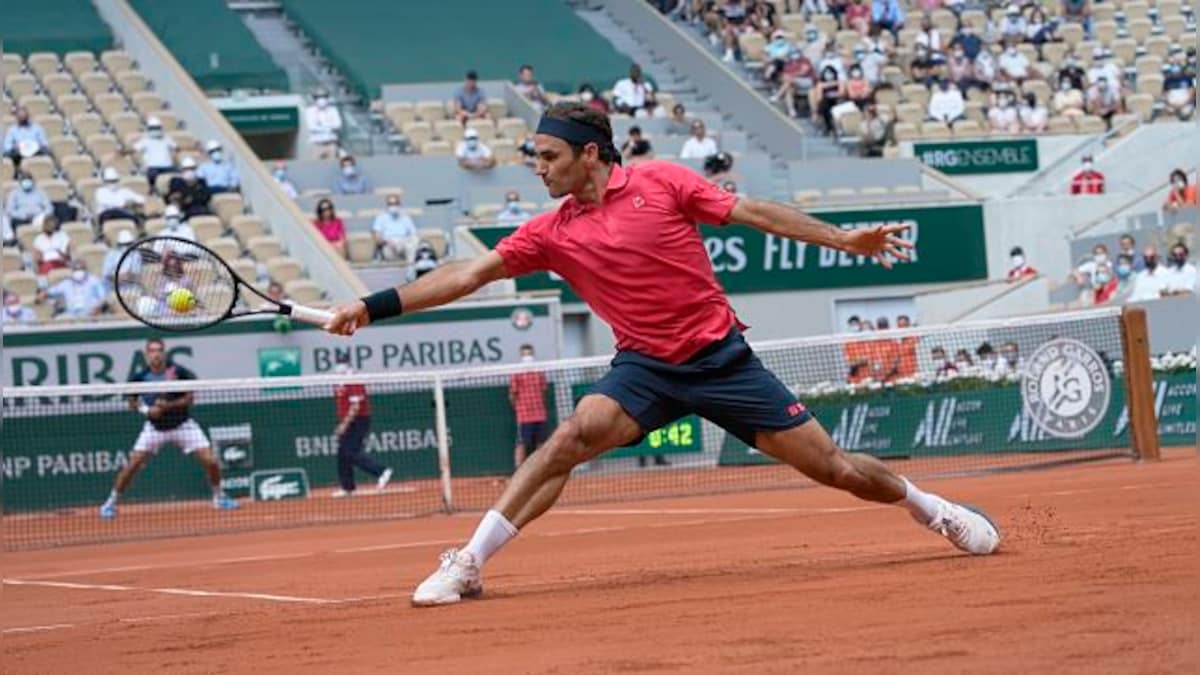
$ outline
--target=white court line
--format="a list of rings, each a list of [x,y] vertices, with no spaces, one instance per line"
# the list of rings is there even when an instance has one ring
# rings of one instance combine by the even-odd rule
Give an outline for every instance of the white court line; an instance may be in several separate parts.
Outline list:
[[[242,592],[212,591],[178,588],[147,588],[110,584],[86,584],[82,583],[13,579],[6,578],[2,580],[3,585],[48,587],[81,590],[95,590],[129,592],[142,592],[181,596],[234,598],[260,600],[285,603],[318,604],[339,604],[341,600]]]
[[[335,549],[329,552],[336,554],[343,554],[389,550],[453,544],[460,543],[459,539],[442,539],[440,540],[430,540],[410,542],[405,542],[339,549]]]
[[[48,625],[19,627],[8,628],[0,630],[0,634],[17,634],[38,632],[55,630],[75,627],[75,624],[52,624]]]

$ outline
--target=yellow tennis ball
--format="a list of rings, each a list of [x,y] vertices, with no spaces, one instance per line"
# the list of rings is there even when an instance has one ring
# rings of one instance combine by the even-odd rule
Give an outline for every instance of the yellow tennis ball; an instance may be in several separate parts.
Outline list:
[[[196,307],[196,298],[192,291],[185,288],[177,288],[169,293],[166,300],[167,306],[176,313],[184,314],[189,313]]]

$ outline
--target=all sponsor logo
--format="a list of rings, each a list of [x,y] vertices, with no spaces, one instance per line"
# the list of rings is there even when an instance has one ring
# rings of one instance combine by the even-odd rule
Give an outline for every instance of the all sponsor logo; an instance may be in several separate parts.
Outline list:
[[[1029,358],[1027,368],[1022,375],[1021,388],[1022,404],[1034,425],[1050,436],[1067,439],[1085,436],[1099,425],[1107,411],[1112,393],[1111,378],[1106,365],[1098,354],[1089,346],[1079,341],[1067,338],[1058,338],[1042,344]]]
[[[250,479],[253,497],[257,501],[279,501],[287,499],[298,499],[307,498],[309,491],[309,486],[307,474],[303,468],[289,468],[270,471],[261,471],[251,474]]]

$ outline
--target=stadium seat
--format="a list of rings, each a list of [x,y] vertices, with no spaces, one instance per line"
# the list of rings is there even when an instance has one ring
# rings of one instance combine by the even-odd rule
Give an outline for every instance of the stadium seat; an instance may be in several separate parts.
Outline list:
[[[118,235],[122,231],[129,231],[132,235],[137,236],[137,225],[135,221],[128,219],[110,219],[103,224],[102,229],[104,238],[109,246],[117,246]]]
[[[43,90],[53,99],[57,100],[60,96],[74,92],[75,88],[75,82],[71,75],[62,72],[50,74],[43,78],[42,83]]]
[[[23,61],[20,55],[9,53],[0,55],[0,82],[6,81],[8,76],[20,73],[23,66]]]
[[[1169,16],[1163,16],[1160,20],[1165,36],[1174,42],[1179,42],[1181,37],[1186,29],[1186,19],[1181,15],[1173,15]]]
[[[66,53],[63,60],[65,68],[77,78],[81,78],[85,74],[96,70],[97,64],[95,56],[90,51],[74,51]]]
[[[365,263],[372,262],[375,257],[376,247],[374,236],[369,232],[357,231],[347,233],[346,239],[347,247],[347,257],[351,263]]]
[[[500,118],[508,116],[508,107],[506,102],[504,99],[496,97],[490,97],[486,99],[489,111],[489,114],[494,118]]]
[[[111,124],[115,116],[126,111],[126,100],[120,93],[114,92],[106,92],[97,94],[92,97],[92,102],[95,109],[107,122]]]
[[[123,71],[113,75],[120,90],[128,97],[132,97],[136,94],[147,90],[147,78],[139,71]]]
[[[512,117],[499,119],[497,131],[499,135],[516,141],[522,140],[527,133],[527,127],[523,119]]]
[[[62,224],[60,229],[68,238],[70,242],[71,248],[77,250],[87,245],[95,242],[95,232],[88,223],[72,221]]]
[[[241,257],[227,261],[235,273],[241,278],[252,284],[256,282],[258,277],[258,266],[254,260],[247,258]]]
[[[1076,47],[1083,41],[1084,35],[1083,27],[1079,24],[1073,23],[1064,23],[1059,26],[1057,32],[1062,41],[1067,45],[1068,49]],[[1076,50],[1077,55],[1080,50]]]
[[[31,250],[33,240],[40,232],[41,229],[30,223],[16,226],[16,237],[21,249],[27,251]]]
[[[8,91],[9,95],[15,98],[28,95],[36,94],[38,87],[37,79],[32,75],[25,73],[18,74],[10,75],[5,78],[5,87]]]
[[[916,103],[908,102],[896,105],[896,120],[901,123],[916,124],[922,121],[926,117],[925,109]]]
[[[387,102],[384,108],[384,116],[391,122],[392,126],[398,130],[408,123],[416,120],[416,114],[415,105],[411,102]]]
[[[119,148],[119,140],[110,134],[98,133],[87,135],[84,142],[86,148],[90,154],[101,162],[106,158],[116,153]]]
[[[51,269],[46,275],[47,286],[52,287],[70,276],[71,272],[70,268],[58,268],[54,269]]]
[[[390,195],[397,195],[403,200],[405,193],[404,187],[398,186],[381,186],[374,188],[373,193],[374,194],[381,197],[386,197]]]
[[[286,256],[275,256],[266,261],[266,266],[269,277],[273,280],[281,284],[285,284],[302,276],[302,267],[299,261],[294,258]]]
[[[142,119],[135,113],[127,111],[122,111],[107,117],[113,130],[117,136],[123,140],[132,135],[140,136],[142,132]]]
[[[284,292],[295,302],[301,304],[308,305],[321,299],[323,294],[322,288],[315,283],[307,279],[295,279],[284,283]]]
[[[1142,20],[1148,20],[1149,14],[1149,6],[1147,2],[1137,1],[1128,1],[1123,4],[1122,8],[1127,26],[1131,21]]]
[[[978,121],[971,119],[966,119],[955,123],[952,129],[953,135],[956,137],[968,138],[979,137],[985,135],[984,129]]]
[[[418,230],[418,236],[420,240],[429,244],[434,250],[439,259],[445,258],[448,251],[448,241],[444,231],[436,228],[422,228]]]
[[[90,274],[98,276],[102,274],[104,261],[109,249],[103,243],[91,243],[79,247],[76,251],[76,257],[83,259]]]
[[[63,159],[79,152],[79,146],[74,136],[56,136],[49,138],[49,153],[61,164]]]
[[[26,59],[26,68],[40,79],[44,79],[47,75],[60,71],[60,63],[57,54],[49,52],[35,52],[29,54]]]
[[[92,99],[98,94],[110,92],[112,88],[112,82],[109,76],[105,73],[97,71],[91,71],[77,77],[81,90]]]
[[[1052,42],[1042,44],[1042,53],[1044,60],[1056,68],[1060,66],[1067,52],[1067,46],[1061,42]]]
[[[244,204],[241,195],[237,193],[220,193],[213,196],[210,202],[210,207],[213,212],[220,220],[224,225],[228,226],[231,222],[234,216],[239,215],[244,212]]]
[[[255,237],[262,236],[266,231],[266,227],[264,221],[258,216],[242,214],[233,215],[229,224],[230,228],[241,242],[248,242]]]
[[[411,147],[419,149],[425,144],[432,140],[434,133],[433,128],[431,123],[427,121],[419,121],[406,124],[401,130],[408,141]]]
[[[743,33],[738,36],[738,44],[742,53],[743,60],[747,65],[760,64],[764,61],[766,56],[765,52],[766,38],[760,33],[753,31],[751,32]]]
[[[120,185],[133,191],[144,197],[148,196],[150,192],[150,187],[147,178],[143,175],[125,175],[120,180]]]
[[[164,104],[160,96],[154,92],[145,91],[134,94],[131,98],[133,108],[144,117],[148,117],[153,115],[164,108]]]
[[[1136,59],[1134,64],[1137,76],[1139,78],[1149,75],[1161,75],[1163,71],[1163,59],[1155,55],[1147,54]]]
[[[75,181],[74,185],[76,192],[84,203],[90,205],[94,203],[94,193],[101,183],[100,178],[91,177]]]
[[[430,122],[445,119],[445,113],[443,103],[439,101],[427,101],[419,101],[415,107],[415,112],[418,119]]]
[[[504,207],[498,203],[481,203],[475,205],[471,211],[471,215],[478,220],[490,220],[496,217]]]
[[[1136,57],[1137,47],[1137,42],[1129,38],[1121,38],[1114,41],[1110,48],[1114,57],[1125,64],[1132,64]]]
[[[355,217],[361,219],[373,219],[385,211],[381,208],[373,207],[371,208],[366,208],[358,209],[354,216]]]
[[[1135,93],[1126,97],[1126,107],[1130,112],[1135,114],[1144,122],[1148,122],[1152,116],[1155,100],[1153,95],[1142,93]]]
[[[4,246],[2,253],[2,257],[0,257],[0,274],[5,275],[10,272],[20,271],[24,268],[24,264],[20,249],[14,246]]]
[[[98,164],[102,167],[112,167],[122,176],[128,175],[136,173],[136,169],[131,155],[114,150],[114,151],[104,155],[100,159]]]
[[[22,163],[22,170],[32,176],[39,183],[54,176],[55,172],[55,167],[54,160],[46,156],[33,156],[25,159]]]
[[[72,131],[78,137],[82,140],[94,134],[100,133],[104,127],[104,122],[100,115],[90,112],[84,112],[72,115],[69,119]]]
[[[103,52],[100,59],[105,69],[111,74],[113,74],[131,69],[133,66],[133,59],[128,53],[122,50],[112,50]]]
[[[38,115],[32,119],[35,123],[42,127],[47,137],[63,136],[66,125],[65,121],[61,115],[50,113]]]
[[[779,21],[781,28],[797,37],[805,36],[806,31],[806,23],[805,16],[801,13],[785,13],[778,16]]]
[[[282,244],[280,240],[273,236],[264,235],[262,236],[252,237],[249,241],[245,242],[248,249],[253,257],[260,262],[264,262],[282,255]]]
[[[1126,29],[1133,40],[1139,44],[1145,42],[1153,30],[1153,22],[1147,18],[1139,18],[1126,21]]]
[[[464,129],[462,125],[456,120],[440,120],[434,123],[434,132],[436,137],[451,144],[455,144],[463,139]]]
[[[1114,20],[1116,7],[1114,2],[1103,2],[1101,3],[1093,3],[1092,8],[1092,13],[1093,21],[1110,21]]]
[[[945,139],[952,138],[953,134],[949,126],[945,122],[931,121],[926,121],[921,124],[920,129],[922,138],[927,139]]]
[[[8,181],[14,179],[15,171],[14,165],[11,159],[7,157],[0,158],[0,181]]]
[[[26,108],[31,117],[45,115],[51,113],[53,109],[52,103],[48,97],[40,94],[27,94],[19,97],[18,104]]]
[[[1117,22],[1111,21],[1095,21],[1093,24],[1093,37],[1102,45],[1108,47],[1117,36],[1118,30]]]
[[[1151,55],[1163,60],[1167,59],[1169,55],[1171,46],[1171,39],[1162,35],[1152,35],[1144,42],[1143,47],[1148,55]]]
[[[863,119],[862,113],[856,109],[843,113],[837,117],[836,123],[839,130],[839,135],[844,138],[853,138],[858,136]]]
[[[480,139],[489,144],[496,137],[497,131],[496,123],[491,119],[477,119],[468,121],[467,127],[474,129],[478,132]]]
[[[1149,94],[1157,99],[1158,97],[1162,95],[1164,78],[1161,74],[1146,74],[1144,75],[1139,75],[1137,79],[1136,92],[1142,94]]]
[[[166,224],[164,218],[148,218],[144,224],[144,228],[146,236],[153,236],[158,234],[166,228]]]
[[[180,123],[174,112],[164,109],[156,112],[154,116],[158,118],[162,124],[164,132],[171,132],[179,130]]]
[[[1082,134],[1104,134],[1107,130],[1107,126],[1104,120],[1098,116],[1088,115],[1077,115],[1072,118],[1078,132]]]
[[[431,140],[421,146],[421,153],[430,156],[453,156],[455,147],[448,142],[443,140]]]
[[[514,162],[518,157],[516,142],[512,139],[508,138],[497,138],[492,141],[490,146],[497,163],[503,164]]]
[[[223,234],[225,228],[221,220],[217,216],[202,215],[198,216],[193,216],[187,220],[187,224],[193,229],[197,241],[205,241],[219,237]]]
[[[199,142],[194,135],[186,131],[176,130],[178,131],[172,131],[167,134],[175,143],[180,152],[187,152],[199,150]],[[154,114],[157,116],[162,117],[160,112]]]
[[[1048,122],[1047,133],[1052,134],[1071,134],[1075,133],[1075,126],[1071,120],[1071,116],[1056,116],[1050,118]]]
[[[46,195],[51,202],[67,202],[70,194],[70,187],[67,181],[56,179],[47,179],[43,180],[39,179],[36,184]]]
[[[60,113],[69,120],[76,115],[88,112],[90,105],[86,97],[81,94],[75,93],[70,94],[66,94],[56,97],[55,101]]]
[[[241,248],[237,240],[231,237],[218,237],[213,239],[203,240],[204,245],[209,248],[221,258],[226,261],[232,261],[240,258],[241,252]]]

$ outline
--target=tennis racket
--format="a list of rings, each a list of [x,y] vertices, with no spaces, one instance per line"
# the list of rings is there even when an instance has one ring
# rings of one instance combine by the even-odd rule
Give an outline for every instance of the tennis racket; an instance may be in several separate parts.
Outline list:
[[[163,236],[140,239],[124,252],[118,262],[113,281],[119,304],[134,318],[148,326],[162,331],[185,332],[200,330],[235,317],[263,314],[285,315],[313,325],[323,325],[334,316],[331,312],[273,300],[238,276],[224,259],[205,246],[183,238]]]

